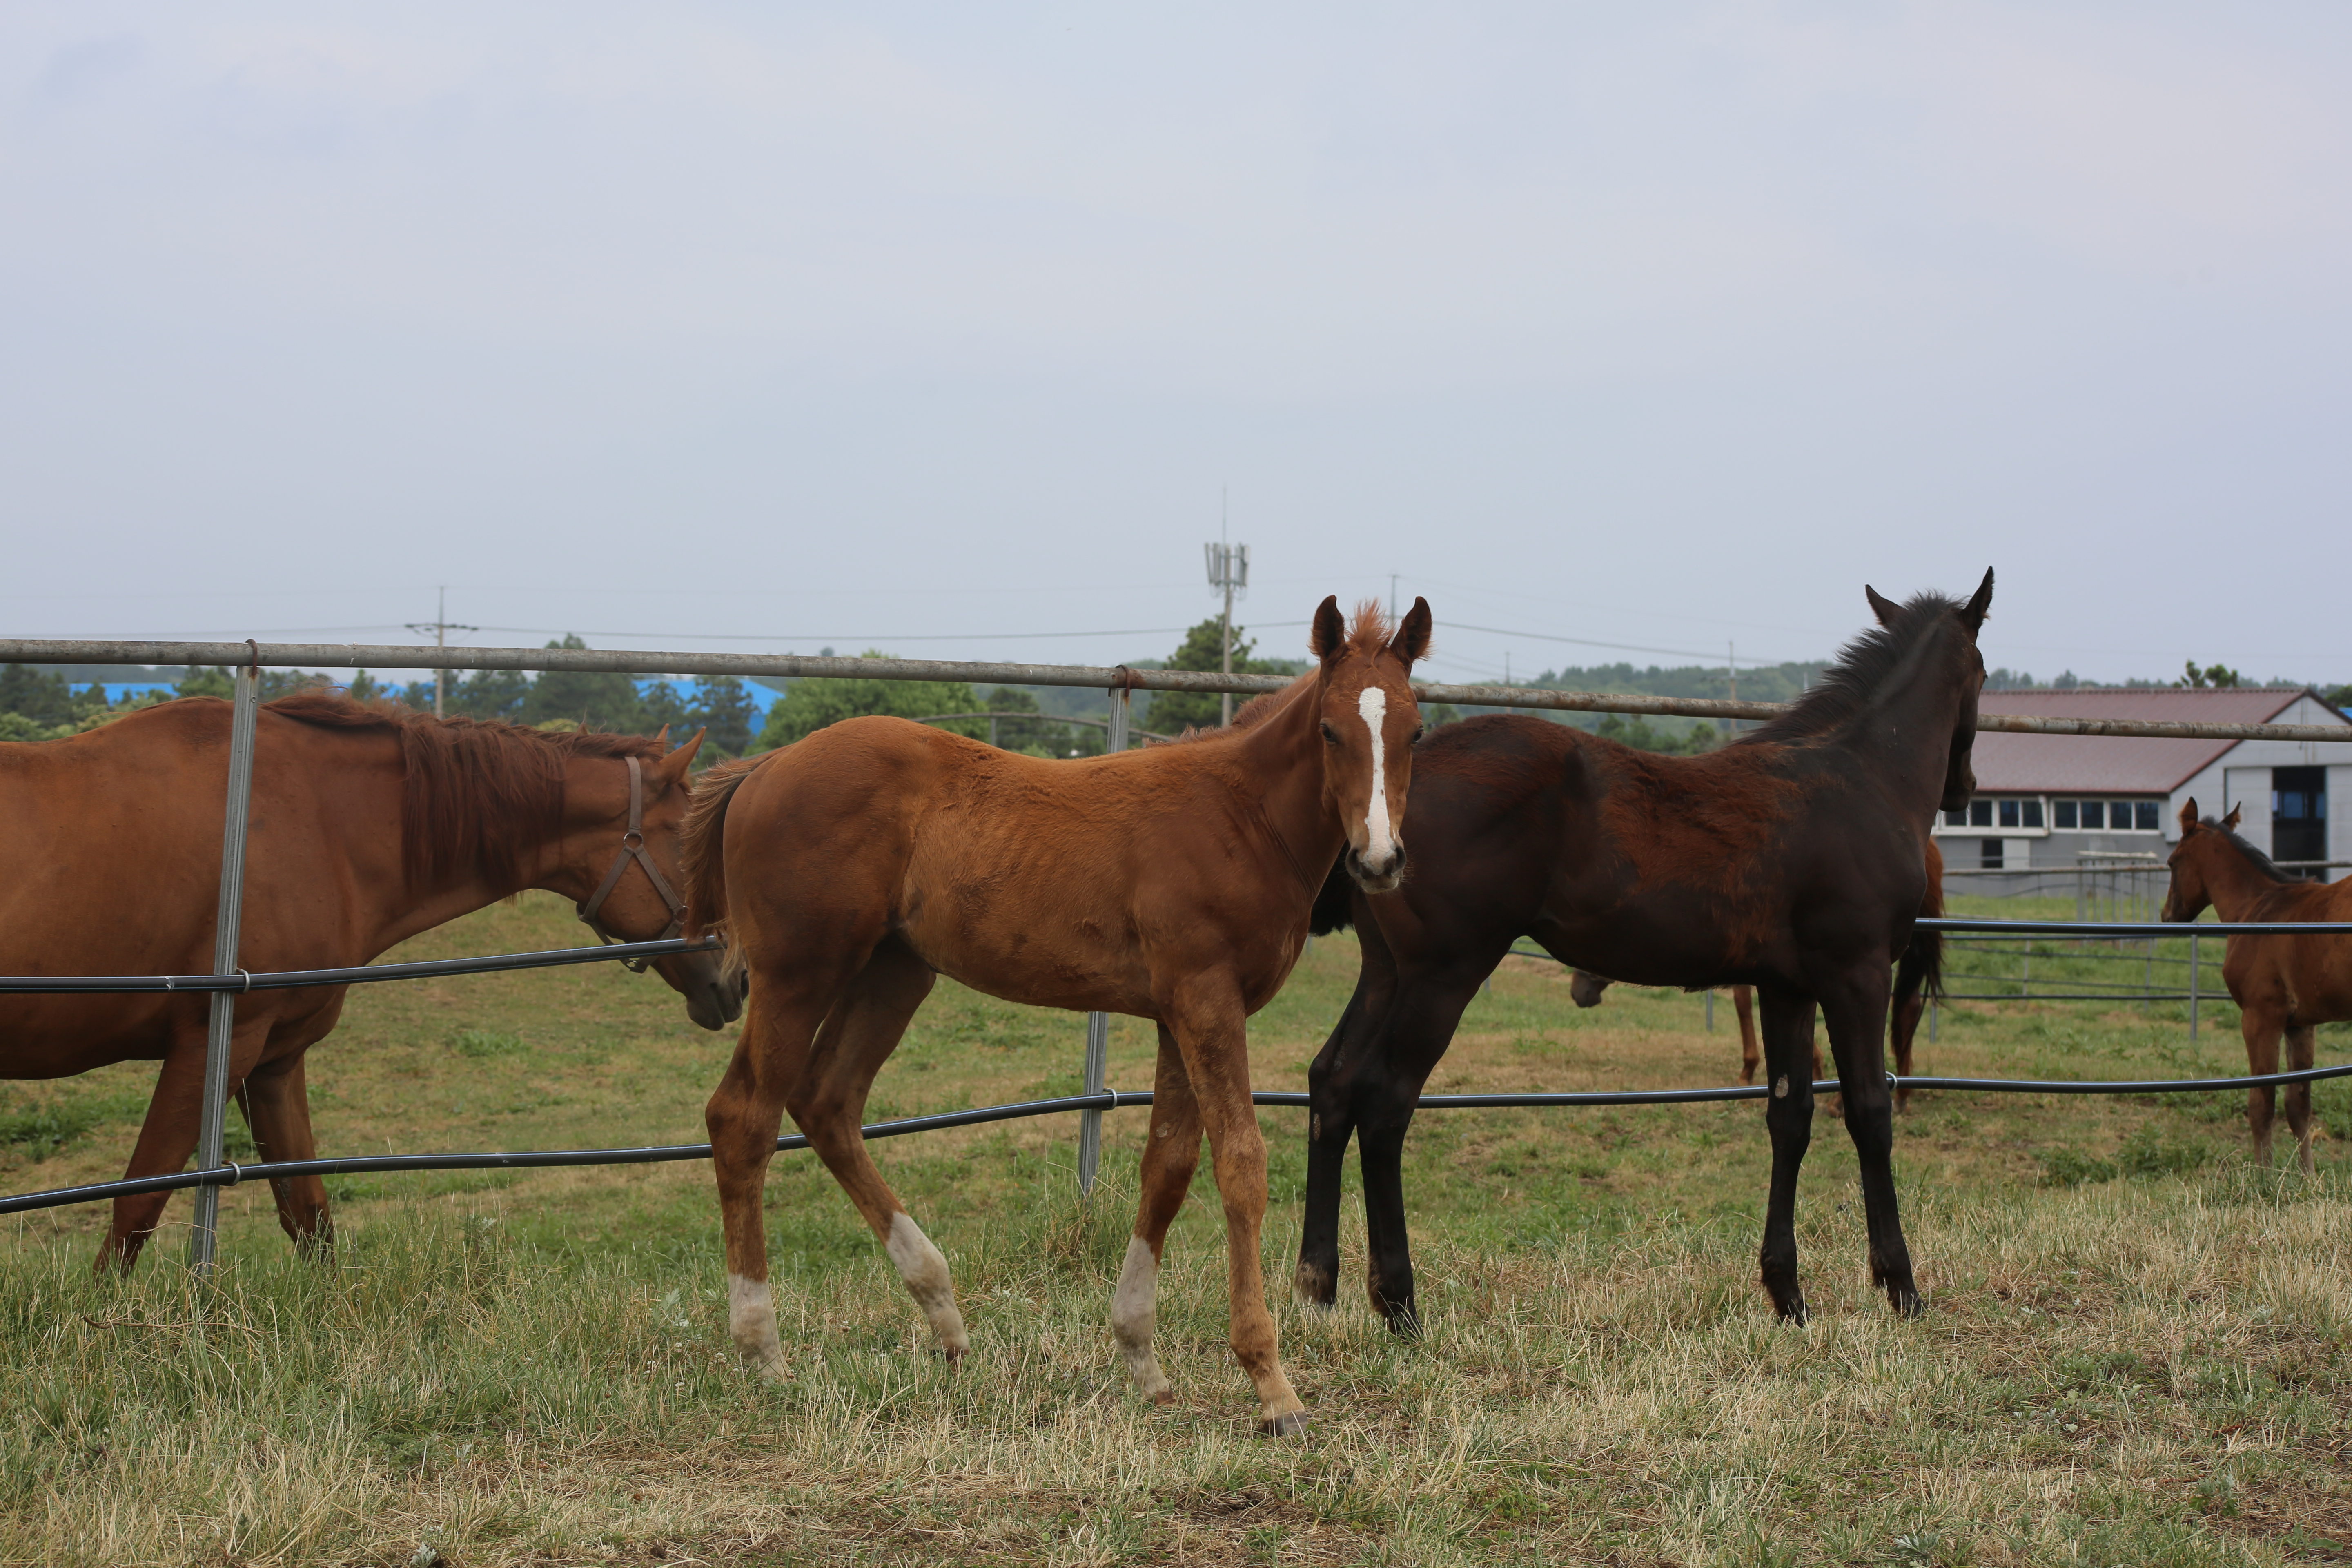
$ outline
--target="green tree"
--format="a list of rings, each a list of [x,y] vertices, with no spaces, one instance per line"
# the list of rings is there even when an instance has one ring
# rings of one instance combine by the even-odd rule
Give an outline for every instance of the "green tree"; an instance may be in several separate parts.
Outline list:
[[[639,730],[642,705],[635,679],[627,673],[551,670],[542,673],[532,685],[519,714],[523,722],[539,725],[552,720],[568,719],[585,728],[628,732]],[[544,645],[551,649],[585,649],[588,646],[574,633]]]
[[[684,712],[683,724],[707,729],[706,745],[730,757],[742,755],[751,745],[753,722],[758,715],[758,704],[741,680],[730,675],[698,679],[691,701]]]
[[[646,682],[639,691],[639,728],[643,733],[658,733],[666,724],[670,728],[673,741],[681,740],[695,723],[689,705],[677,682],[666,679]]]
[[[756,743],[761,751],[791,743],[840,720],[866,715],[892,715],[910,719],[981,710],[981,704],[971,687],[964,681],[918,681],[814,678],[799,679],[772,709]],[[974,738],[985,738],[986,720],[964,720],[940,726]],[[869,649],[862,658],[889,657]]]
[[[2173,683],[2177,688],[2192,689],[2233,689],[2242,685],[2242,675],[2219,662],[2200,669],[2193,658],[2186,661],[2184,676]]]
[[[1153,692],[1148,710],[1148,727],[1163,733],[1178,734],[1187,728],[1216,727],[1222,721],[1222,700],[1216,692]],[[1171,669],[1213,671],[1221,668],[1222,620],[1213,616],[1189,630],[1181,645],[1167,658],[1164,668]],[[1231,669],[1237,674],[1296,674],[1288,662],[1251,658],[1255,642],[1244,637],[1244,627],[1234,626]],[[1236,696],[1235,708],[1247,699]]]
[[[67,679],[61,674],[21,664],[11,664],[0,668],[0,712],[16,713],[34,726],[47,727],[73,722],[88,706],[86,700],[77,700]]]
[[[1616,741],[1636,750],[1666,754],[1693,754],[1711,749],[1720,735],[1711,725],[1703,723],[1680,730],[1651,725],[1643,716],[1609,713],[1603,715],[1592,732],[1601,737]]]
[[[445,708],[447,714],[467,716],[480,720],[516,721],[533,694],[533,683],[526,673],[519,670],[488,669],[467,672],[460,679],[454,673]]]
[[[209,696],[228,699],[234,696],[234,681],[232,674],[226,666],[191,667],[184,678],[175,686],[175,694],[180,697]]]

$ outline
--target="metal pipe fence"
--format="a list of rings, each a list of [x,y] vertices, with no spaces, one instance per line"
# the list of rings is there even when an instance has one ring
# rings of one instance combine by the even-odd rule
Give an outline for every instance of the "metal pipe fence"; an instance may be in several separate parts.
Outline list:
[[[0,638],[0,663],[190,665],[270,668],[492,669],[934,680],[1244,694],[1280,690],[1292,678],[1200,671],[1001,662],[863,658],[815,656],[544,648],[423,648],[415,646]],[[1468,706],[1768,721],[1787,710],[1788,704],[1425,682],[1413,686],[1419,700]],[[2050,718],[1979,713],[1979,731],[2114,737],[2295,741],[2352,744],[2352,727]]]
[[[958,679],[977,683],[1092,687],[1110,692],[1109,752],[1125,749],[1131,691],[1161,690],[1248,694],[1282,689],[1290,678],[1112,667],[761,655],[541,648],[431,649],[398,645],[271,644],[0,638],[0,663],[230,666],[236,670],[214,975],[206,977],[29,977],[15,989],[86,992],[199,989],[209,993],[211,1010],[196,1171],[144,1180],[198,1188],[197,1220],[191,1239],[191,1264],[202,1272],[213,1261],[218,1187],[242,1180],[244,1173],[222,1158],[227,1067],[236,992],[275,984],[352,984],[411,977],[433,966],[385,965],[254,977],[236,967],[260,669],[310,667],[699,674],[813,679]],[[1416,682],[1419,700],[1479,707],[1765,720],[1786,710],[1781,704]],[[2099,736],[2284,740],[2352,743],[2352,730],[2331,726],[2067,720],[1979,714],[1979,731]],[[1118,1095],[1104,1086],[1108,1016],[1088,1016],[1079,1160],[1082,1188],[1090,1191],[1099,1154],[1101,1110],[1149,1099]],[[1752,1097],[1744,1090],[1655,1091],[1657,1096],[1432,1097],[1426,1104],[1572,1104]],[[485,955],[435,973],[474,973],[620,957],[627,949],[608,947],[569,954]],[[506,1162],[575,1163],[554,1153],[487,1156],[384,1156],[395,1160],[496,1159]],[[2077,928],[2074,935],[2120,934],[2142,927]],[[1923,921],[1954,931],[1980,929],[1983,922]],[[647,1152],[605,1152],[633,1160],[654,1157]],[[107,1195],[123,1195],[125,1184],[103,1184]],[[0,1200],[0,1214],[28,1205]],[[1294,1103],[1281,1097],[1260,1097],[1261,1103]],[[2165,1092],[2152,1084],[2130,1091]]]

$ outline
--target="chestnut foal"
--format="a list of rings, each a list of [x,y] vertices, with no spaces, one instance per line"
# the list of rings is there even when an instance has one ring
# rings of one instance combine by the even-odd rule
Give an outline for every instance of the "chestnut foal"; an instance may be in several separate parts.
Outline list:
[[[2352,935],[2317,933],[2231,936],[2222,975],[2238,1007],[2251,1076],[2280,1072],[2280,1040],[2286,1040],[2289,1071],[2314,1066],[2316,1024],[2352,1019]],[[2223,922],[2352,921],[2352,879],[2326,884],[2292,879],[2235,830],[2241,815],[2234,806],[2220,822],[2200,818],[2193,796],[2179,811],[2180,839],[2169,857],[2170,883],[2160,918],[2167,922],[2192,922],[2210,903]],[[2271,1163],[2276,1087],[2249,1088],[2247,1116],[2258,1163]],[[2286,1085],[2286,1112],[2303,1173],[2313,1172],[2310,1084]]]
[[[1420,599],[1394,631],[1370,605],[1349,626],[1328,597],[1312,623],[1316,670],[1244,707],[1233,726],[1151,749],[1072,762],[1031,758],[896,718],[848,719],[774,753],[713,769],[697,791],[683,835],[692,930],[721,926],[751,982],[748,1016],[734,1057],[708,1109],[730,1277],[730,1330],[740,1353],[767,1376],[786,1373],[769,1284],[761,1194],[782,1113],[788,1110],[887,1249],[950,1360],[970,1348],[946,1262],[876,1169],[859,1131],[869,1087],[939,973],[1016,1003],[1150,1017],[1160,1026],[1157,1077],[1138,1218],[1112,1306],[1112,1328],[1142,1394],[1172,1399],[1153,1347],[1156,1278],[1167,1229],[1184,1199],[1206,1131],[1227,1226],[1232,1347],[1261,1399],[1261,1432],[1301,1430],[1305,1410],[1282,1370],[1261,1272],[1260,1231],[1267,1199],[1266,1151],[1252,1103],[1244,1020],[1276,994],[1304,946],[1312,900],[1337,858],[1367,890],[1393,889],[1404,872],[1403,821],[1419,713],[1407,675],[1427,648],[1431,614]]]

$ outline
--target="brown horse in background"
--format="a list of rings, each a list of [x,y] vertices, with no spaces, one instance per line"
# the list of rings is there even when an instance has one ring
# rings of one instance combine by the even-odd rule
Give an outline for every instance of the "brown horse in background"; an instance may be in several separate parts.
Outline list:
[[[405,939],[528,888],[587,901],[613,867],[631,820],[632,774],[637,775],[644,843],[672,883],[689,763],[700,738],[666,754],[661,739],[584,731],[545,733],[504,723],[433,718],[310,690],[268,703],[258,711],[238,966],[256,973],[365,964]],[[216,699],[187,699],[146,709],[68,740],[0,744],[0,808],[15,830],[10,876],[0,881],[0,973],[21,975],[210,973],[213,963],[232,706]],[[0,1079],[54,1079],[130,1059],[163,1064],[125,1179],[179,1171],[196,1143],[210,1004],[205,994],[0,994]],[[304,1073],[305,1052],[336,1026],[346,987],[257,991],[236,997],[228,1083],[265,1162],[315,1158]],[[740,999],[711,953],[654,960],[698,1024],[715,1030],[738,1014]],[[643,873],[623,874],[594,914],[618,934],[642,941],[662,934],[677,912]],[[324,1184],[313,1175],[272,1183],[281,1225],[299,1247],[326,1245],[332,1232]],[[121,1197],[98,1263],[129,1268],[159,1223],[169,1194]]]
[[[2315,1062],[2316,1024],[2352,1019],[2352,934],[2230,935],[2223,969],[2224,982],[2239,1008],[2250,1076],[2278,1073],[2282,1036],[2287,1045],[2287,1071],[2308,1069]],[[2352,879],[2326,884],[2292,879],[2236,831],[2241,813],[2233,806],[2220,822],[2200,818],[2193,796],[2179,811],[2180,839],[2169,857],[2170,883],[2160,918],[2167,922],[2193,922],[2209,904],[2228,922],[2352,922]],[[2247,1115],[2257,1163],[2271,1163],[2276,1085],[2249,1088]],[[2287,1118],[2297,1142],[2300,1170],[2313,1173],[2310,1084],[2285,1085]]]
[[[1112,1326],[1140,1393],[1163,1403],[1174,1395],[1153,1349],[1157,1275],[1167,1230],[1186,1195],[1206,1130],[1226,1222],[1232,1347],[1260,1397],[1262,1432],[1299,1431],[1305,1410],[1283,1371],[1261,1274],[1260,1231],[1268,1192],[1265,1148],[1252,1102],[1245,1019],[1276,994],[1302,950],[1322,875],[1339,859],[1359,887],[1393,889],[1406,869],[1402,825],[1420,715],[1407,676],[1428,646],[1430,610],[1420,599],[1395,631],[1368,605],[1349,627],[1328,598],[1312,621],[1317,669],[1244,707],[1233,725],[1166,746],[1069,762],[1034,758],[881,716],[846,720],[766,756],[714,768],[696,794],[683,840],[695,922],[723,926],[751,978],[750,1012],[732,1061],[707,1110],[725,1235],[732,1334],[744,1357],[769,1377],[785,1373],[768,1277],[761,1193],[786,1110],[885,1247],[950,1360],[969,1348],[946,1261],[877,1172],[859,1132],[869,1086],[940,973],[1014,1003],[1148,1017],[1160,1026],[1155,1091],[1138,1216],[1112,1306]]]
[[[1941,939],[1937,931],[1916,931],[1898,964],[1892,1009],[1892,1036],[1898,1079],[1912,1075],[1916,1035],[1929,996],[1940,994]],[[1752,986],[1742,984],[1729,988],[1742,1044],[1739,1083],[1753,1084],[1761,1057],[1754,1014]],[[1944,859],[1931,837],[1926,843],[1927,894],[1919,912],[1923,918],[1938,918],[1944,913]],[[1581,969],[1572,972],[1571,998],[1579,1008],[1599,1006],[1612,981]],[[1827,1078],[1826,1067],[1816,1034],[1811,1047],[1812,1072],[1816,1082]],[[1843,1106],[1833,1092],[1822,1102],[1828,1114],[1843,1119]],[[1895,1094],[1898,1111],[1907,1110],[1911,1090],[1900,1085]]]

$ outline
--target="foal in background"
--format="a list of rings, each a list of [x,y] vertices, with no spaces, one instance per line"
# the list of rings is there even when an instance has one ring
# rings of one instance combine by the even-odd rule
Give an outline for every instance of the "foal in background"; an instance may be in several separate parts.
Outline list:
[[[2352,1019],[2352,934],[2231,935],[2223,968],[2224,982],[2239,1008],[2250,1076],[2278,1073],[2282,1037],[2287,1047],[2287,1071],[2307,1069],[2315,1064],[2316,1024]],[[2352,922],[2352,879],[2326,884],[2293,879],[2235,831],[2241,816],[2234,806],[2221,822],[2200,818],[2194,797],[2186,801],[2179,816],[2181,836],[2169,858],[2170,881],[2161,920],[2191,923],[2210,904],[2223,922]],[[2247,1115],[2257,1163],[2271,1163],[2277,1086],[2249,1088]],[[2297,1142],[2299,1167],[2305,1173],[2313,1173],[2310,1084],[2285,1085],[2287,1119]]]
[[[1328,597],[1312,621],[1317,669],[1244,707],[1233,726],[1164,746],[1073,762],[1031,758],[896,718],[853,718],[768,755],[713,769],[695,795],[683,842],[695,924],[723,927],[751,979],[749,1014],[735,1055],[708,1109],[730,1276],[730,1331],[741,1354],[769,1377],[786,1372],[769,1281],[761,1194],[782,1115],[787,1110],[886,1248],[950,1360],[970,1348],[946,1261],[881,1176],[859,1131],[869,1087],[940,973],[1012,1002],[1151,1018],[1160,1029],[1157,1074],[1138,1217],[1112,1306],[1112,1328],[1142,1394],[1173,1399],[1153,1348],[1157,1274],[1167,1229],[1184,1199],[1206,1131],[1227,1226],[1232,1348],[1257,1391],[1264,1433],[1302,1430],[1305,1410],[1282,1369],[1262,1278],[1259,1236],[1267,1198],[1266,1152],[1253,1106],[1244,1022],[1279,991],[1306,941],[1311,903],[1335,859],[1360,888],[1393,889],[1406,871],[1402,825],[1420,719],[1408,672],[1428,645],[1430,613],[1421,600],[1393,632],[1370,605],[1349,626]]]

